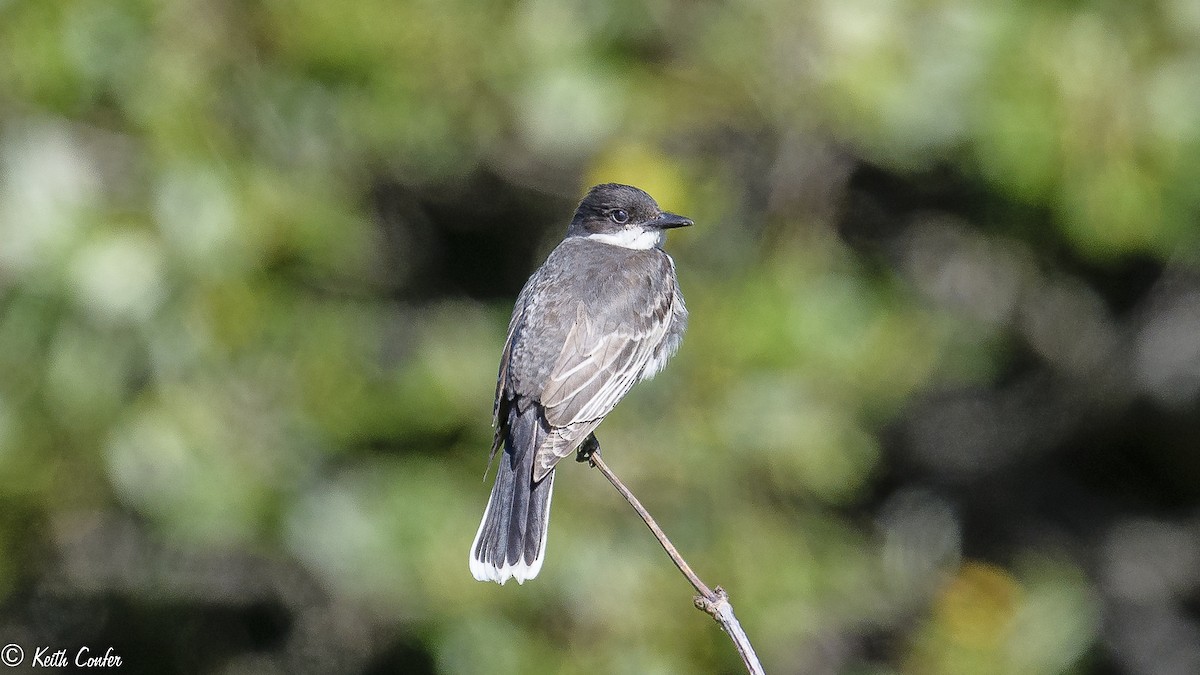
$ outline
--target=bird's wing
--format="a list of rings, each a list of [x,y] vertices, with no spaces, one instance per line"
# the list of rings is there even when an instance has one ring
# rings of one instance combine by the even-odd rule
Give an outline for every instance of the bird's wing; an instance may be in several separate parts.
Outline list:
[[[509,371],[512,349],[517,326],[524,309],[526,293],[524,288],[516,301],[509,324],[500,362],[493,411],[493,418],[494,438],[490,457],[494,458],[503,441],[504,431],[501,425],[507,415],[508,393],[510,376]]]
[[[509,373],[509,367],[515,331],[523,307],[519,301],[511,317],[500,361],[495,397],[493,415],[493,427],[498,427],[500,420],[500,409],[502,400],[506,397],[506,391],[508,387]]]
[[[616,405],[637,381],[667,331],[674,301],[674,294],[666,294],[660,306],[634,308],[617,330],[605,330],[590,319],[582,302],[578,306],[576,318],[541,395],[546,419],[551,427],[550,439],[539,449],[535,464],[535,480],[544,475],[563,457],[570,453]]]

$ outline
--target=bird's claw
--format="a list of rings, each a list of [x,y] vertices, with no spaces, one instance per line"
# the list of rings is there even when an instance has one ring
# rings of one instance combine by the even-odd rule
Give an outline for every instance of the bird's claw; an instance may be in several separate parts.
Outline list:
[[[581,463],[586,462],[593,466],[592,456],[600,450],[600,445],[593,432],[578,446],[576,461]]]

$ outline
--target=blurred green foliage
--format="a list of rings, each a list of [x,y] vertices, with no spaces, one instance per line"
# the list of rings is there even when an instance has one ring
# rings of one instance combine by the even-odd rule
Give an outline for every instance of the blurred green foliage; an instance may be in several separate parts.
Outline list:
[[[512,301],[522,280],[562,234],[576,199],[592,182],[633,182],[700,225],[670,240],[693,319],[681,353],[655,383],[639,386],[599,430],[608,457],[706,580],[725,585],[770,672],[945,673],[1174,672],[1136,669],[1150,657],[1125,643],[1119,607],[1177,608],[1200,587],[1195,570],[1176,573],[1157,606],[1122,591],[1129,552],[1182,546],[1200,561],[1200,529],[1176,521],[1200,499],[1194,457],[1196,301],[1163,299],[1157,279],[1194,279],[1200,196],[1200,12],[1191,0],[1147,2],[557,2],[0,0],[0,592],[5,600],[0,642],[116,644],[135,670],[501,672],[737,672],[735,652],[705,617],[689,608],[687,588],[622,501],[582,465],[561,470],[546,565],[534,582],[501,588],[472,581],[465,554],[482,509],[495,367]],[[1122,482],[1120,460],[1079,477],[1073,447],[1107,447],[1102,437],[1175,482]],[[1195,612],[1162,609],[1174,630],[1200,630]],[[226,608],[247,630],[212,629],[212,608]],[[1040,511],[1014,485],[1062,497]],[[1152,424],[1130,418],[1150,400]]]

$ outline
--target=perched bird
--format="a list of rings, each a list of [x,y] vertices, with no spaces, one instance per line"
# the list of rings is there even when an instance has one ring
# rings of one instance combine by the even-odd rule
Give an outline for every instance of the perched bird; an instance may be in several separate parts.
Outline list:
[[[661,249],[667,229],[693,225],[690,219],[661,210],[655,200],[644,191],[628,185],[604,184],[593,187],[578,206],[564,239],[526,283],[516,301],[500,363],[493,419],[495,431],[491,457],[503,448],[490,498],[470,550],[470,569],[476,580],[503,583],[512,577],[521,583],[538,575],[544,559],[555,464],[575,451],[635,384],[658,373],[680,345],[688,315],[677,281],[673,259]]]

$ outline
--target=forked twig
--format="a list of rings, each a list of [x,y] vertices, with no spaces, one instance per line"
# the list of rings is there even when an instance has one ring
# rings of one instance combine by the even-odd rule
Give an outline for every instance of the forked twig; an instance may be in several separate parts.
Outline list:
[[[642,504],[601,459],[599,442],[592,433],[579,447],[577,461],[586,462],[600,471],[627,501],[644,521],[676,566],[699,594],[694,599],[694,605],[711,616],[731,638],[750,675],[766,675],[747,636],[736,617],[727,592],[719,586],[713,589],[706,585],[694,572]]]

